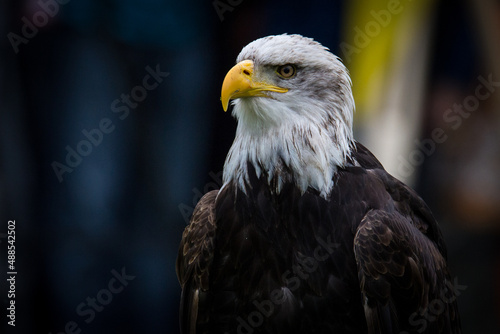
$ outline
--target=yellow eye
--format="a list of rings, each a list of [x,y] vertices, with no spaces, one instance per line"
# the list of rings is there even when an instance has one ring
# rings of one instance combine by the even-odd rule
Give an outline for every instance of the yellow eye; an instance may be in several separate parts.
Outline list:
[[[295,66],[290,64],[288,64],[278,67],[277,72],[282,78],[288,79],[292,77],[296,74],[296,70]]]

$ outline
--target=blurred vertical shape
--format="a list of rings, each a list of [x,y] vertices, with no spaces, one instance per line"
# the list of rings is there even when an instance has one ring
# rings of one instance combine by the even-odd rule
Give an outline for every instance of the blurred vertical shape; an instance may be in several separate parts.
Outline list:
[[[421,115],[428,62],[428,55],[433,27],[433,16],[434,4],[433,0],[419,1],[372,1],[359,0],[350,2],[344,43],[341,54],[350,71],[353,84],[353,91],[356,104],[356,129],[359,139],[369,147],[390,173],[407,183],[414,184],[418,166],[402,166],[401,159],[409,160],[412,152],[416,148],[415,139],[419,137],[421,127]]]
[[[34,193],[37,184],[35,162],[33,155],[33,148],[30,147],[27,122],[27,117],[25,113],[19,73],[14,53],[7,37],[12,19],[9,15],[12,5],[9,1],[1,1],[0,6],[0,157],[0,232],[1,236],[0,241],[0,302],[2,318],[0,325],[0,332],[4,333],[13,332],[20,332],[27,333],[36,332],[36,327],[32,321],[28,321],[36,312],[31,302],[36,294],[36,287],[39,283],[38,278],[42,257],[40,253],[34,254],[30,252],[32,246],[39,245],[37,223],[34,207],[36,203]],[[8,285],[5,280],[8,272],[7,253],[8,240],[6,234],[9,220],[15,220],[16,230],[16,241],[15,268],[17,272],[15,298],[7,300],[8,290]],[[16,301],[16,315],[15,328],[7,324],[10,319],[6,317],[8,304],[12,300]]]
[[[498,117],[499,113],[500,81],[498,70],[500,59],[498,54],[500,13],[499,1],[463,1],[441,0],[438,8],[436,32],[434,38],[431,74],[428,86],[426,116],[423,137],[428,137],[433,130],[439,128],[445,130],[446,140],[437,147],[435,153],[427,157],[421,171],[420,192],[441,222],[447,243],[450,266],[457,277],[470,287],[459,298],[459,307],[462,317],[462,333],[499,333],[500,325],[498,320],[500,287],[498,283],[500,201],[500,180],[497,174],[500,166],[499,128]]]
[[[494,73],[494,78],[500,78],[500,5],[498,1],[492,0],[478,1],[468,0],[468,4],[472,9],[474,20],[478,27],[480,45],[483,51],[483,56],[486,63],[486,68],[490,68]],[[500,106],[500,94],[498,94],[493,98],[496,100],[495,104]],[[496,110],[496,114],[500,121],[500,110]]]
[[[142,1],[135,0],[79,1],[72,0],[59,5],[57,12],[26,44],[20,45],[16,61],[20,64],[26,112],[31,118],[16,121],[29,127],[30,131],[18,130],[29,137],[35,151],[35,163],[23,162],[21,154],[30,154],[18,141],[15,146],[3,140],[17,128],[11,121],[0,124],[10,127],[2,134],[2,147],[16,165],[10,166],[17,178],[0,177],[0,182],[13,183],[18,187],[29,181],[29,173],[19,174],[29,167],[36,169],[40,179],[37,190],[37,227],[32,229],[39,243],[25,249],[43,258],[37,278],[40,299],[32,298],[24,305],[35,305],[45,322],[25,321],[26,325],[38,328],[24,332],[62,332],[69,321],[75,321],[82,332],[101,333],[178,333],[178,310],[180,289],[175,274],[175,259],[182,230],[186,223],[178,208],[179,203],[192,203],[192,189],[204,179],[212,111],[220,105],[212,87],[212,57],[209,51],[213,31],[204,9],[213,10],[211,4],[202,1],[184,2],[154,0]],[[127,287],[90,317],[88,301],[108,286],[111,271],[122,269],[135,278]],[[39,0],[26,0],[13,17],[16,31],[20,31],[21,17],[29,18],[41,10]],[[60,179],[53,167],[53,161],[67,165],[68,150],[86,152]],[[110,131],[89,139],[88,134],[99,128],[103,120],[108,120]],[[12,110],[10,117],[23,114]]]
[[[497,175],[500,165],[500,136],[499,131],[500,123],[500,4],[496,1],[485,1],[465,1],[450,14],[445,5],[441,11],[441,19],[444,23],[439,32],[435,61],[434,77],[429,90],[429,129],[440,127],[446,130],[447,139],[440,147],[439,153],[426,161],[427,182],[430,195],[442,203],[441,208],[447,219],[468,229],[481,232],[500,229],[500,180]]]
[[[463,143],[461,153],[451,148],[447,151],[460,158],[460,160],[452,174],[454,178],[450,192],[445,192],[449,200],[449,206],[450,212],[456,212],[454,219],[473,229],[491,229],[500,230],[500,178],[498,177],[500,168],[500,71],[500,3],[494,0],[476,1],[469,0],[467,4],[471,10],[472,18],[475,23],[479,49],[481,65],[479,69],[482,77],[488,81],[488,77],[497,85],[490,88],[495,90],[491,92],[484,88],[487,93],[491,93],[484,101],[480,101],[479,107],[471,113],[460,132],[460,138],[451,138]],[[478,80],[477,85],[482,82]]]

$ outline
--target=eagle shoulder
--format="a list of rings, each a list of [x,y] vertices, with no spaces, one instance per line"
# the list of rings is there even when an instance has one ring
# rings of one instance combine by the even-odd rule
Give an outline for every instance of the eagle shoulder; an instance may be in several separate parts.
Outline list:
[[[358,155],[362,159],[356,159],[372,181],[383,187],[386,194],[377,206],[370,209],[361,220],[355,232],[354,249],[359,281],[369,333],[400,333],[400,331],[434,333],[460,333],[457,307],[454,293],[446,262],[446,249],[436,221],[427,205],[413,190],[388,174],[367,149],[357,143]],[[433,302],[443,308],[437,315],[429,316],[429,308],[434,307]]]

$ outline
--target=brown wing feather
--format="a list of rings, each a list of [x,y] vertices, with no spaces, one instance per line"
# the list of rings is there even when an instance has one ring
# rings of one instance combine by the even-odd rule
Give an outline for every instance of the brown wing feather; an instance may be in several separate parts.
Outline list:
[[[196,328],[200,296],[200,292],[208,290],[209,284],[209,270],[213,259],[215,232],[216,228],[214,211],[215,201],[218,191],[214,190],[204,195],[195,208],[189,225],[185,228],[180,245],[176,265],[176,270],[178,278],[182,288],[180,311],[180,317],[181,333],[188,334],[192,334],[196,333]]]
[[[444,310],[434,318],[425,318],[430,302],[442,300],[452,300],[449,298],[443,299],[443,293],[452,293],[448,287],[450,279],[446,266],[446,261],[435,243],[419,230],[408,218],[395,211],[372,210],[365,215],[357,231],[354,242],[354,249],[359,272],[360,286],[364,301],[365,315],[367,320],[370,333],[400,333],[401,331],[435,333],[452,333],[459,332],[458,326],[451,326],[449,316],[455,314],[456,304],[441,302]],[[452,322],[458,321],[452,318]]]

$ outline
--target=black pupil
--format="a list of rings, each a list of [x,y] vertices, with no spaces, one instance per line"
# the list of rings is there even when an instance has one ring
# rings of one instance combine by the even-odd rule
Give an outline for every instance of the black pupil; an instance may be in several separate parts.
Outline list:
[[[288,75],[290,74],[292,70],[290,66],[286,66],[284,67],[283,67],[282,71],[283,75],[287,76]]]

